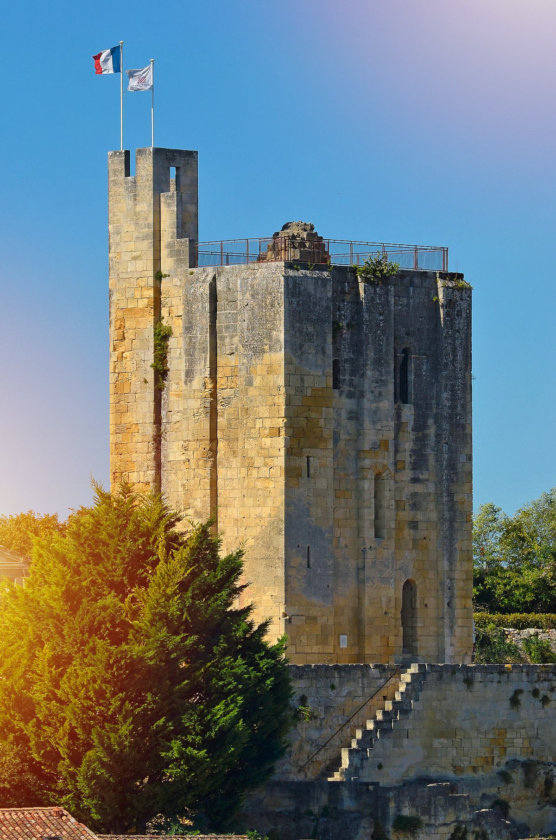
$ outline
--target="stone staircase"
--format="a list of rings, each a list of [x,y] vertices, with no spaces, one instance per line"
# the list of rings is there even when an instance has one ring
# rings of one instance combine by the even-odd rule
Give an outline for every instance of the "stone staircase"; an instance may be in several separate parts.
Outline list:
[[[414,704],[418,699],[424,681],[426,677],[426,665],[418,663],[412,663],[409,667],[400,672],[398,683],[392,699],[383,701],[380,707],[375,710],[374,716],[366,721],[365,727],[357,728],[350,747],[341,749],[341,767],[328,780],[332,782],[347,781],[354,781],[359,779],[361,762],[371,759],[373,749],[379,740],[386,738],[395,730],[399,721],[411,715]]]

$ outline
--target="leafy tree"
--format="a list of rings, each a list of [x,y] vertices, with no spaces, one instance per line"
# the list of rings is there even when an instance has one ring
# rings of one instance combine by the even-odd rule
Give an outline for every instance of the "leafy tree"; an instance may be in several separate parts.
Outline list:
[[[556,612],[556,487],[531,503],[522,507],[511,517],[492,504],[482,506],[474,521],[473,543],[474,559],[474,596],[477,607],[493,612],[509,613],[514,612]]]
[[[40,515],[31,510],[24,513],[10,516],[0,515],[0,545],[18,554],[26,556],[30,555],[34,538],[63,532],[65,525],[59,521],[57,514],[48,514]]]
[[[503,559],[500,545],[500,541],[505,521],[507,517],[500,508],[491,503],[482,506],[474,519],[473,528],[473,549],[475,568],[489,571],[499,566]]]
[[[157,496],[141,497],[125,487],[113,496],[97,487],[95,505],[72,514],[64,532],[36,538],[29,577],[24,588],[5,582],[0,593],[0,807],[60,803],[97,829],[115,833],[140,830],[156,815],[170,822],[184,818],[210,828],[225,828],[246,791],[265,780],[282,751],[289,720],[290,683],[281,645],[265,643],[266,624],[255,626],[250,619],[251,607],[237,607],[243,559],[239,551],[222,557],[209,524],[199,525],[186,535],[177,532],[178,519]]]
[[[476,605],[486,609],[497,610],[497,605],[496,589],[499,582],[499,573],[503,571],[503,558],[500,542],[506,517],[502,510],[490,502],[480,507],[478,514],[474,517],[473,528],[474,586],[474,597]]]

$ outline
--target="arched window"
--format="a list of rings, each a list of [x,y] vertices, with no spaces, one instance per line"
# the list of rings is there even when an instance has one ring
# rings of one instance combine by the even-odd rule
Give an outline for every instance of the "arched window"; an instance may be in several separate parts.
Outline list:
[[[417,592],[415,580],[409,579],[404,582],[402,590],[402,607],[401,612],[402,634],[402,655],[417,656]]]
[[[411,403],[411,358],[409,348],[405,347],[401,352],[398,371],[398,401],[403,404],[407,404]]]
[[[384,474],[375,474],[374,481],[374,533],[375,539],[380,539],[385,537],[386,533],[386,488],[387,490],[386,478]]]

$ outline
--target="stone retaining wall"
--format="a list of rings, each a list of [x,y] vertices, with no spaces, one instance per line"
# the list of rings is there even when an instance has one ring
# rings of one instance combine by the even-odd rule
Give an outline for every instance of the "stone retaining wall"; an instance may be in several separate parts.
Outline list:
[[[314,714],[311,720],[301,720],[291,735],[291,747],[272,780],[248,799],[243,813],[244,823],[264,832],[273,830],[280,840],[298,840],[306,836],[326,840],[369,840],[378,823],[392,840],[405,837],[394,830],[396,815],[418,817],[423,827],[413,835],[416,840],[449,840],[467,829],[469,839],[476,833],[489,840],[506,840],[556,831],[556,665],[425,665],[423,686],[411,709],[387,730],[369,750],[361,749],[350,756],[350,778],[345,781],[327,782],[330,767],[340,767],[341,747],[350,747],[352,736],[372,707],[370,703],[348,723],[348,719],[374,691],[377,702],[389,691],[381,687],[396,671],[390,666],[350,665],[346,666],[291,666],[296,701]],[[311,759],[301,772],[299,766]]]
[[[479,665],[473,666],[427,665],[425,679],[419,696],[408,715],[394,722],[392,730],[377,740],[371,750],[360,750],[353,757],[352,775],[366,781],[393,785],[415,778],[448,779],[481,774],[504,768],[508,760],[552,761],[556,753],[556,665]]]
[[[523,649],[523,642],[532,637],[538,636],[539,640],[546,642],[549,644],[553,652],[556,652],[556,629],[550,629],[546,630],[535,628],[516,629],[512,628],[503,628],[507,639],[513,642]]]
[[[294,690],[293,702],[298,710],[298,720],[290,735],[290,744],[287,754],[277,767],[274,778],[287,780],[314,778],[320,777],[331,762],[338,759],[341,749],[351,737],[351,731],[372,714],[377,702],[383,702],[385,683],[398,671],[397,666],[379,664],[375,665],[318,665],[290,666]],[[367,702],[374,697],[374,702]]]

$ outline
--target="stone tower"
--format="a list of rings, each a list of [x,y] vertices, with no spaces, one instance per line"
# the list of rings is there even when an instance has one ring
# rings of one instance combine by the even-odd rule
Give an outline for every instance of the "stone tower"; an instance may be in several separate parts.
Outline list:
[[[404,269],[382,279],[360,277],[351,265],[334,265],[312,224],[291,223],[273,237],[255,263],[229,254],[238,264],[197,267],[197,152],[145,148],[137,151],[136,175],[130,176],[128,151],[109,154],[111,481],[162,490],[170,504],[195,521],[214,516],[225,550],[245,546],[246,600],[254,602],[256,619],[270,618],[272,638],[287,634],[289,659],[294,663],[396,662],[408,659],[432,662],[469,662],[472,647],[471,472],[471,290],[461,276],[438,270]],[[159,320],[172,331],[164,346],[164,378],[152,368]]]

